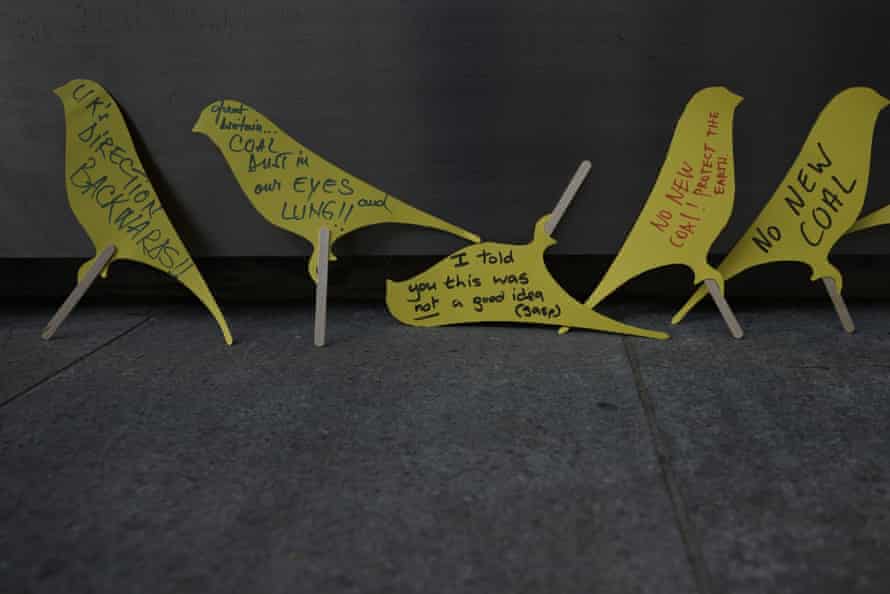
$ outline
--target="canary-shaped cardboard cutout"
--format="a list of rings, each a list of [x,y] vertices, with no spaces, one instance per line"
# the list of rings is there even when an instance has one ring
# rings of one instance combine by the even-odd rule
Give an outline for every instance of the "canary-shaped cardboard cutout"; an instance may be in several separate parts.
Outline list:
[[[874,227],[890,224],[890,205],[888,205],[870,213],[857,220],[848,232],[848,234],[865,230]]]
[[[812,271],[812,280],[827,278],[833,280],[838,292],[842,290],[842,274],[828,261],[828,254],[840,237],[846,233],[857,219],[863,206],[868,184],[874,128],[878,115],[888,105],[889,101],[870,88],[854,87],[841,92],[832,99],[819,115],[798,156],[775,192],[746,232],[718,267],[725,281],[752,267],[772,262],[791,261],[808,264]],[[707,292],[700,287],[673,318],[672,323],[679,323]]]
[[[604,277],[584,305],[594,308],[616,290],[631,279],[653,269],[676,264],[686,265],[694,271],[695,283],[714,278],[722,292],[723,278],[706,260],[711,246],[725,226],[732,212],[735,189],[733,146],[733,120],[735,110],[742,98],[723,87],[709,87],[699,91],[690,99],[678,121],[664,162],[646,204]],[[560,328],[563,333],[569,328]]]
[[[65,175],[68,200],[78,220],[89,236],[98,254],[110,245],[114,245],[116,249],[112,258],[100,274],[106,278],[110,263],[121,259],[140,262],[167,273],[184,285],[205,305],[219,325],[227,344],[232,344],[232,337],[225,319],[203,278],[168,217],[138,157],[123,116],[110,94],[99,84],[90,80],[76,79],[54,90],[64,106],[66,129]],[[95,257],[79,268],[78,280],[82,279],[96,258]]]
[[[479,242],[478,236],[409,205],[350,174],[322,158],[283,132],[267,118],[242,102],[233,100],[219,100],[206,107],[199,116],[193,131],[206,135],[221,151],[245,195],[264,218],[274,225],[300,236],[313,244],[313,253],[309,263],[309,274],[317,283],[318,236],[322,225],[329,229],[331,246],[340,237],[359,228],[381,223],[401,223],[428,227],[451,233],[472,242]],[[331,251],[330,260],[336,260]]]
[[[599,314],[575,300],[563,290],[549,274],[544,261],[544,251],[557,242],[546,231],[547,214],[537,222],[532,243],[520,245],[487,242],[473,245],[457,251],[426,271],[404,282],[387,281],[386,302],[390,313],[404,324],[429,327],[464,323],[505,322],[566,326],[661,339],[669,337],[664,333],[646,330],[621,323]]]

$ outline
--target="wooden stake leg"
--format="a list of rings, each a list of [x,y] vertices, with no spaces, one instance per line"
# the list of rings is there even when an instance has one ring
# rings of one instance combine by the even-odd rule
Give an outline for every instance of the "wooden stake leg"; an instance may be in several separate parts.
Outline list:
[[[326,325],[327,303],[328,275],[330,232],[328,228],[322,227],[319,232],[317,275],[316,294],[316,303],[314,337],[314,342],[315,346],[320,347],[324,346],[326,341]]]
[[[848,333],[855,333],[855,326],[847,307],[833,279],[829,277],[823,277],[822,280],[830,297],[843,328]]]
[[[556,228],[590,171],[592,166],[591,161],[585,160],[580,163],[578,168],[552,211],[548,220],[545,225],[545,229],[549,235],[552,235]],[[561,327],[558,332],[561,335],[566,333],[571,329],[567,327]]]
[[[552,235],[556,227],[571,203],[575,195],[586,178],[590,171],[592,166],[589,160],[582,161],[556,205],[551,213],[550,217],[545,226],[547,233]]]
[[[88,270],[83,279],[79,282],[48,323],[41,335],[44,340],[50,340],[61,325],[70,314],[116,252],[116,247],[113,245],[109,245],[97,256],[93,264]]]
[[[704,282],[723,319],[731,334],[736,339],[743,339],[744,333],[738,321],[724,296],[721,292],[718,283],[713,279],[705,279]]]

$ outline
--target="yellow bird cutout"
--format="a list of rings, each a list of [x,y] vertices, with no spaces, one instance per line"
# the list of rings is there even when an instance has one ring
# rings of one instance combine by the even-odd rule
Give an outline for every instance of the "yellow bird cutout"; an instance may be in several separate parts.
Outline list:
[[[77,78],[54,90],[64,106],[66,129],[65,176],[68,199],[73,212],[95,246],[97,255],[79,268],[78,279],[82,284],[96,263],[100,261],[102,278],[106,277],[110,263],[116,260],[129,260],[143,263],[168,274],[181,283],[201,301],[217,322],[228,344],[232,345],[232,337],[225,319],[206,283],[163,208],[158,195],[147,176],[137,154],[122,114],[111,96],[99,83]]]
[[[890,224],[890,204],[870,213],[857,220],[847,233],[848,234],[865,230],[874,227]]]
[[[626,325],[591,310],[567,294],[549,274],[544,261],[544,251],[556,243],[546,227],[550,214],[537,221],[533,239],[529,244],[519,245],[485,242],[460,249],[421,274],[402,282],[387,281],[386,304],[392,315],[404,324],[427,327],[467,323],[501,322],[566,326],[666,340],[667,334]]]
[[[715,280],[722,301],[723,276],[707,262],[708,251],[729,220],[733,208],[735,181],[733,149],[733,122],[735,110],[742,98],[723,87],[708,87],[699,91],[690,99],[678,121],[667,154],[652,190],[639,216],[605,275],[585,303],[587,307],[594,308],[626,282],[648,271],[675,264],[685,265],[693,270],[695,284],[708,280]],[[568,327],[562,327],[560,333],[568,332]],[[727,307],[726,316],[733,316]]]
[[[272,224],[302,237],[313,244],[313,253],[309,262],[309,275],[317,282],[319,231],[325,226],[329,231],[331,245],[340,237],[359,228],[382,223],[401,223],[433,228],[453,234],[473,242],[479,242],[478,236],[418,209],[376,188],[330,163],[283,132],[267,118],[242,102],[233,100],[219,100],[206,107],[200,115],[192,131],[208,136],[222,153],[246,196],[263,217]],[[337,260],[331,252],[329,260]]]
[[[868,184],[874,128],[879,114],[888,105],[889,101],[870,88],[854,87],[843,91],[834,97],[820,113],[801,150],[785,177],[753,223],[719,266],[718,270],[727,280],[754,266],[780,261],[801,262],[810,266],[812,273],[811,280],[824,279],[837,308],[841,304],[842,275],[828,260],[829,253],[835,244],[852,226],[862,209]],[[672,323],[678,324],[706,293],[700,287],[673,318]],[[852,321],[843,325],[852,332]],[[845,320],[840,307],[837,313]]]

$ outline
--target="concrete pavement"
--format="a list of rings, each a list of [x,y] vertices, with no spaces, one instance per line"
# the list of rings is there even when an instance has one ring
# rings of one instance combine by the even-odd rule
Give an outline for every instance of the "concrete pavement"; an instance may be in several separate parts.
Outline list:
[[[702,306],[664,342],[577,331],[560,338],[550,328],[491,326],[416,329],[397,324],[380,304],[335,304],[329,309],[329,347],[313,348],[310,305],[224,307],[237,343],[227,348],[209,314],[194,305],[84,305],[48,344],[38,338],[52,307],[3,304],[0,318],[0,592],[659,592],[886,592],[890,584],[890,388],[890,305],[851,303],[860,332],[845,336],[827,300],[804,307],[736,305],[747,337],[732,341],[710,303]],[[630,303],[607,311],[631,324],[666,328],[671,306]]]

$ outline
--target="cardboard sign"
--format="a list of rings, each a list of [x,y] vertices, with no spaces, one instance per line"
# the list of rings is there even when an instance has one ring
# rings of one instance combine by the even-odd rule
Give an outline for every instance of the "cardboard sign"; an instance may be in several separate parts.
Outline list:
[[[478,236],[413,207],[357,178],[322,158],[283,132],[267,118],[242,102],[233,100],[218,100],[204,109],[194,127],[194,131],[206,135],[221,151],[245,195],[264,218],[274,225],[296,234],[313,243],[313,253],[309,263],[309,275],[317,282],[318,232],[323,227],[329,228],[331,245],[340,237],[359,228],[381,223],[401,223],[428,227],[451,233],[472,242],[479,242]],[[337,259],[331,254],[330,261]]]
[[[873,227],[890,224],[890,204],[860,218],[849,230],[848,234],[865,230]]]
[[[870,88],[856,87],[845,90],[834,97],[819,115],[800,152],[783,180],[753,223],[718,268],[724,279],[729,279],[752,267],[772,262],[793,261],[808,264],[812,271],[812,280],[827,279],[833,282],[839,294],[842,289],[841,273],[828,261],[828,254],[840,237],[848,231],[859,215],[865,199],[869,175],[874,127],[879,114],[889,102]],[[671,320],[676,324],[706,295],[701,286]]]
[[[89,236],[98,254],[110,246],[114,246],[114,254],[102,271],[101,276],[106,278],[110,262],[123,259],[140,262],[167,273],[188,288],[207,308],[220,326],[227,344],[232,344],[232,337],[225,319],[199,271],[168,217],[140,161],[120,110],[108,92],[97,83],[87,80],[73,80],[53,91],[63,102],[66,126],[65,176],[68,199],[76,217]],[[80,281],[95,261],[95,257],[80,267],[78,277]]]
[[[525,245],[517,245],[485,242],[459,250],[424,272],[404,282],[387,281],[386,304],[392,315],[405,324],[426,327],[465,323],[504,322],[565,326],[662,339],[668,338],[666,334],[626,325],[599,314],[576,301],[562,289],[550,275],[544,262],[544,251],[556,243],[546,230],[549,215],[538,220],[532,242]]]
[[[686,265],[693,270],[696,284],[708,279],[716,279],[722,291],[722,277],[707,261],[707,255],[713,243],[725,226],[732,212],[735,189],[733,146],[733,121],[735,109],[742,99],[723,87],[711,87],[700,90],[690,99],[678,121],[664,162],[646,204],[606,274],[585,304],[594,307],[629,280],[650,270],[674,264]]]

